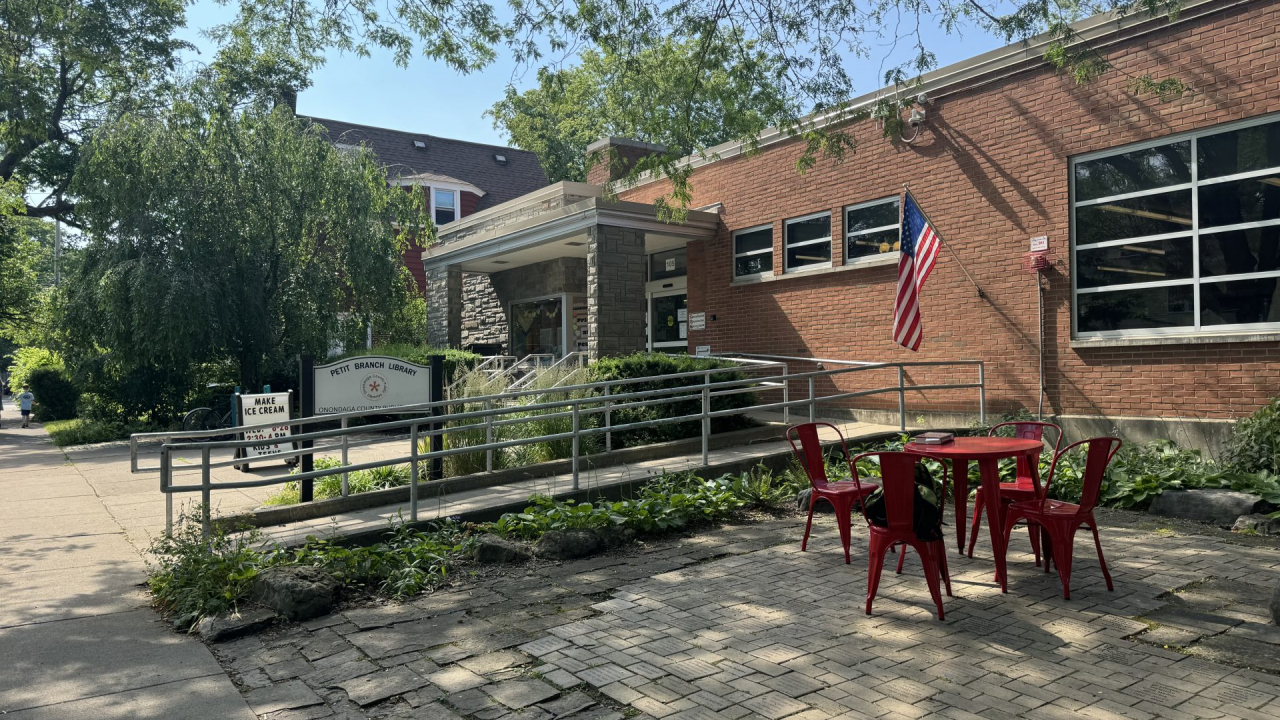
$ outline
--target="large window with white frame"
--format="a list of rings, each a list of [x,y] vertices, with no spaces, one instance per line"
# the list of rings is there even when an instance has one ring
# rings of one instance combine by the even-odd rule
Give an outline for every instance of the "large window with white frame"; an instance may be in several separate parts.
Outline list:
[[[845,208],[846,263],[855,262],[859,259],[898,252],[900,248],[900,199],[896,196],[891,198],[882,199],[849,206]]]
[[[773,225],[765,225],[733,232],[734,278],[757,276],[771,274],[773,266]]]
[[[458,193],[452,190],[432,188],[432,216],[436,225],[443,225],[458,219]]]
[[[829,212],[823,212],[788,220],[784,223],[784,272],[791,272],[831,267],[831,218]]]
[[[1073,159],[1072,166],[1072,230],[1075,330],[1078,337],[1107,337],[1237,331],[1280,330],[1280,117],[1275,115]]]

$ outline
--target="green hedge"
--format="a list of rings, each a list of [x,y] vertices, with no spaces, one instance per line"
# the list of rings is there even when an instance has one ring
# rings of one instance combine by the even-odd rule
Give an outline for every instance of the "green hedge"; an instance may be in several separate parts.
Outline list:
[[[71,419],[76,416],[76,408],[80,393],[66,376],[65,371],[49,367],[39,367],[28,374],[27,380],[36,399],[35,410],[36,417],[42,422]]]
[[[443,348],[426,345],[398,344],[388,344],[348,352],[335,357],[322,360],[317,359],[317,363],[330,363],[355,357],[375,355],[395,357],[420,365],[429,365],[432,357],[442,356],[444,360],[445,379],[446,384],[453,378],[460,367],[465,369],[478,363],[481,357],[475,353],[449,348]]]
[[[715,370],[711,377],[713,383],[744,379],[737,365],[719,359],[644,353],[638,353],[628,356],[601,359],[592,366],[595,381],[603,381],[633,379],[698,371]],[[631,430],[613,434],[614,448],[627,447],[701,436],[701,429],[698,420]],[[692,399],[687,401],[618,411],[611,413],[612,424],[619,425],[656,419],[692,415],[701,412],[701,399]],[[702,376],[692,376],[687,378],[633,383],[617,389],[618,393],[696,386],[702,382]],[[712,433],[728,432],[755,426],[755,422],[744,415],[735,414],[712,419]],[[712,411],[747,408],[756,402],[751,392],[713,398]]]

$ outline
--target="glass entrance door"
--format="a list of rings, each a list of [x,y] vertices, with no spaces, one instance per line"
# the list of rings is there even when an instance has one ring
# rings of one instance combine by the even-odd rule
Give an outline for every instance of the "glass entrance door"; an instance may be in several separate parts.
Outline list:
[[[683,291],[668,294],[651,296],[649,309],[650,327],[649,339],[651,351],[675,350],[684,351],[687,347],[687,294]]]

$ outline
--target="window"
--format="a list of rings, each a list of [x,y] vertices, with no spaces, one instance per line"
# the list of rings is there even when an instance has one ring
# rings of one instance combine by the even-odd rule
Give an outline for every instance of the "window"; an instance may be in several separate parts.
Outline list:
[[[685,248],[678,248],[674,250],[654,253],[649,256],[649,281],[687,276],[687,253]]]
[[[825,212],[786,221],[784,240],[784,272],[831,267],[831,257],[830,213]]]
[[[742,277],[768,274],[772,272],[773,250],[773,226],[768,225],[733,232],[734,270],[734,277]]]
[[[1280,119],[1273,117],[1166,139],[1132,149],[1085,156],[1072,162],[1073,283],[1075,290],[1075,329],[1078,336],[1100,337],[1236,330],[1280,329]]]
[[[900,251],[900,201],[898,197],[894,197],[855,205],[846,208],[845,230],[846,234],[846,262],[856,261],[856,259]]]
[[[514,356],[521,357],[531,354],[549,354],[559,357],[564,354],[565,321],[563,295],[546,298],[510,303],[509,324],[511,351]]]
[[[452,190],[433,189],[432,193],[433,201],[433,218],[436,225],[442,225],[454,221],[457,217],[457,193]]]

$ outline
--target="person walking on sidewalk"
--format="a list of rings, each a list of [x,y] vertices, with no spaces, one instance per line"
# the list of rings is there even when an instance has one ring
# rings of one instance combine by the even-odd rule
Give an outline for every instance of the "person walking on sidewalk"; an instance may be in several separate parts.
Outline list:
[[[35,395],[31,393],[28,385],[23,384],[23,392],[17,398],[22,419],[22,428],[29,428],[30,418]]]

